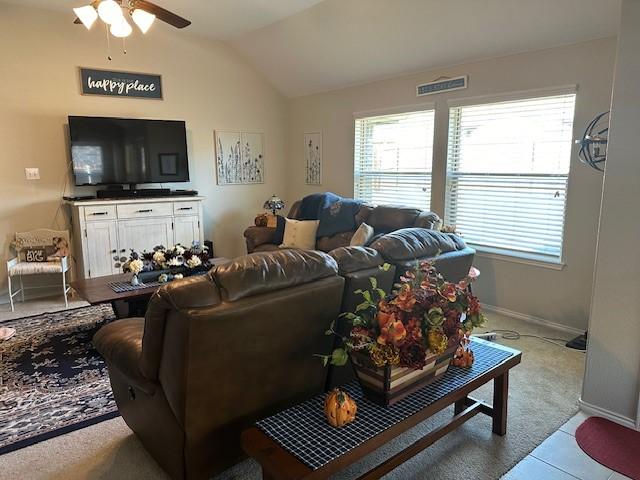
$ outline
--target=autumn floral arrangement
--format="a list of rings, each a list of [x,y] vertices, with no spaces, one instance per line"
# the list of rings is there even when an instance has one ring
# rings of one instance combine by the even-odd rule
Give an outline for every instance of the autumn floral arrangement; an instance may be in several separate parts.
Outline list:
[[[471,331],[485,322],[478,299],[467,288],[472,279],[468,277],[456,284],[446,281],[429,262],[421,262],[413,269],[404,274],[390,296],[378,287],[376,279],[371,277],[371,290],[358,290],[354,293],[362,295],[363,301],[356,307],[355,312],[342,314],[348,329],[336,328],[335,322],[326,333],[341,337],[343,346],[335,349],[331,355],[323,356],[325,364],[344,365],[352,351],[364,354],[376,367],[381,368],[387,365],[420,369],[424,367],[429,356],[438,355],[454,348],[453,365],[469,368],[473,363],[473,353],[469,347]]]
[[[207,246],[194,245],[190,249],[178,244],[170,247],[158,246],[150,252],[144,251],[140,253],[132,250],[128,260],[123,265],[123,272],[131,272],[136,276],[149,272],[153,272],[168,271],[161,274],[159,280],[167,281],[170,275],[173,278],[181,278],[183,273],[190,274],[196,271],[208,270],[210,257]]]

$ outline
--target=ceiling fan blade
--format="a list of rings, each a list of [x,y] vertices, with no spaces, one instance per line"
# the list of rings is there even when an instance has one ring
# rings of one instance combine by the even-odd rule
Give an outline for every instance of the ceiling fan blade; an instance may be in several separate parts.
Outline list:
[[[157,5],[146,0],[135,0],[134,8],[139,8],[154,15],[159,19],[177,28],[184,28],[190,25],[191,22]]]

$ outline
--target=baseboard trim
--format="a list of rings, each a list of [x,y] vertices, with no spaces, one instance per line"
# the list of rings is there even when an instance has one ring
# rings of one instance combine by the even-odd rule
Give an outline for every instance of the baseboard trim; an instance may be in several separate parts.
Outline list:
[[[612,421],[613,422],[635,430],[640,430],[640,429],[634,420],[622,415],[620,415],[607,409],[602,408],[586,402],[580,398],[578,401],[581,410],[588,414],[602,417]]]
[[[506,308],[489,305],[482,303],[484,310],[507,316],[535,324],[544,326],[568,333],[576,336],[585,334],[585,330],[583,330],[557,323],[541,318],[507,309]]]

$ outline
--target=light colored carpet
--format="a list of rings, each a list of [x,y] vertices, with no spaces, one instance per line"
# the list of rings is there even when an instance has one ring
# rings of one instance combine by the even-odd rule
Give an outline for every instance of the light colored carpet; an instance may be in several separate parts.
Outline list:
[[[523,362],[511,371],[509,400],[508,433],[504,438],[491,434],[491,418],[479,415],[385,477],[387,479],[436,479],[440,480],[479,479],[498,479],[576,412],[584,365],[584,354],[531,338],[523,338],[517,341],[500,340],[500,342],[523,351]],[[117,418],[4,455],[0,462],[0,479],[39,479],[71,480],[88,479],[125,480],[167,479],[165,475],[146,452],[121,419]],[[381,461],[419,438],[420,434],[437,425],[453,413],[450,409],[446,409],[335,477],[342,479],[355,478],[373,464]],[[556,331],[491,313],[489,327],[555,337],[564,337]],[[257,480],[261,478],[258,464],[248,459],[220,476],[215,480]],[[485,386],[475,393],[476,397],[491,401],[491,386]]]
[[[15,311],[13,313],[9,303],[4,304],[0,304],[0,322],[8,320],[50,312],[60,311],[65,309],[63,295],[46,297],[29,300],[22,302],[18,301],[19,296],[14,298]],[[76,297],[69,296],[68,299],[69,308],[76,308],[89,305],[87,302]]]

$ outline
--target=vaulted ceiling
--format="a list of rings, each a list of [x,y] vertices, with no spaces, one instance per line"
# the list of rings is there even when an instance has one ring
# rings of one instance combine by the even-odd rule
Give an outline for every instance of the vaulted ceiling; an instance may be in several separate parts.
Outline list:
[[[295,14],[318,3],[323,0],[150,0],[158,5],[192,21],[192,25],[185,32],[216,39],[225,39],[243,34],[263,27]],[[3,0],[9,3],[68,12],[69,16],[73,15],[72,8],[88,4],[93,0]]]
[[[620,0],[325,0],[310,8],[258,30],[232,39],[231,44],[238,50],[277,87],[286,95],[297,96],[319,91],[328,90],[396,75],[532,50],[536,50],[617,35],[620,11]]]
[[[617,35],[621,0],[153,0],[159,4],[193,21],[188,29],[174,34],[192,34],[225,41],[239,52],[279,90],[287,96],[296,96],[343,87],[406,73],[611,36]],[[71,7],[87,4],[89,0],[3,0],[18,4],[65,11],[72,17]]]

